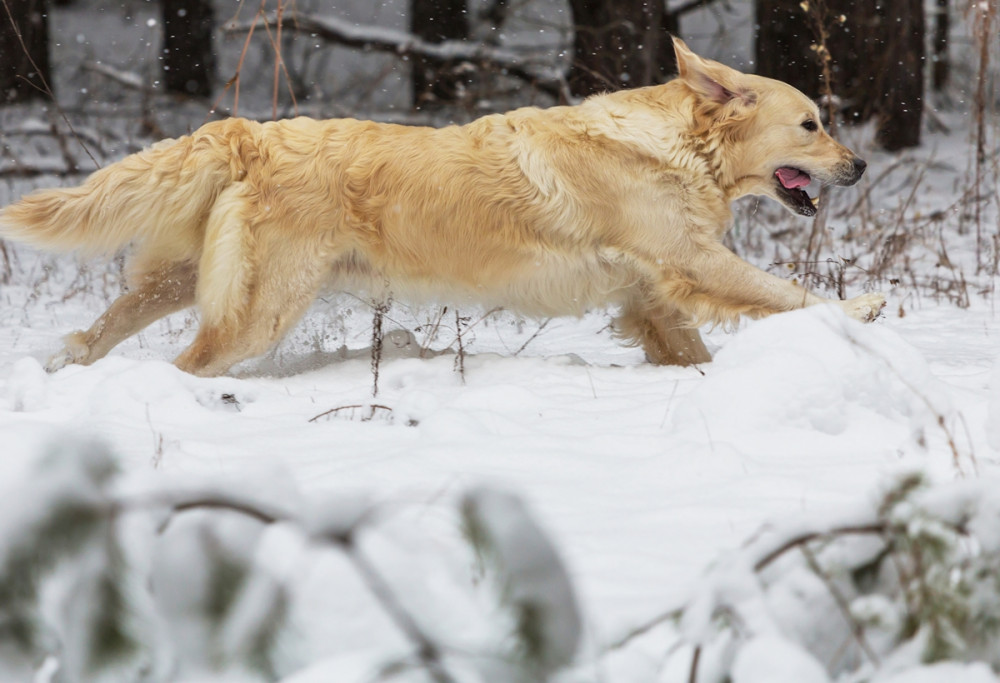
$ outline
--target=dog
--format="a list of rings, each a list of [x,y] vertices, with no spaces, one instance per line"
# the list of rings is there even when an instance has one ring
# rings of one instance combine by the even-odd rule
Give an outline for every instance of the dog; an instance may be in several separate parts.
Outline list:
[[[867,322],[878,316],[886,297],[875,292],[835,303],[749,265],[723,246],[721,239],[732,223],[731,202],[747,194],[771,197],[799,216],[813,216],[817,209],[804,188],[811,182],[848,186],[860,180],[866,163],[825,133],[815,103],[781,81],[742,73],[697,55],[675,39],[679,77],[664,84],[593,96],[574,106],[531,107],[485,116],[464,126],[414,127],[348,119],[318,120],[303,117],[263,123],[237,118],[207,123],[189,135],[159,143],[96,172],[80,187],[36,191],[0,212],[0,236],[51,249],[110,254],[128,248],[125,291],[87,331],[72,333],[47,367],[51,372],[71,363],[90,364],[158,318],[194,305],[201,315],[195,340],[174,361],[181,370],[206,377],[226,372],[234,363],[267,352],[297,321],[324,288],[402,299],[479,304],[537,316],[578,315],[595,306],[619,305],[615,328],[620,337],[641,347],[652,364],[693,365],[711,360],[697,326],[733,323],[742,316],[759,317],[818,304],[837,303],[851,317]]]

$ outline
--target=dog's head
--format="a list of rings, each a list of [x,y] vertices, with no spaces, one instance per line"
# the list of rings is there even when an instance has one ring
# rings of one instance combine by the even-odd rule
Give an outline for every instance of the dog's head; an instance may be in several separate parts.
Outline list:
[[[697,99],[695,110],[696,128],[709,139],[716,140],[719,161],[737,189],[736,196],[751,194],[770,196],[794,213],[806,216],[816,215],[816,206],[804,188],[814,180],[823,184],[852,185],[860,179],[867,164],[846,147],[833,140],[824,130],[816,104],[798,90],[780,81],[739,72],[717,62],[699,57],[679,39],[674,39],[680,79],[689,87]]]

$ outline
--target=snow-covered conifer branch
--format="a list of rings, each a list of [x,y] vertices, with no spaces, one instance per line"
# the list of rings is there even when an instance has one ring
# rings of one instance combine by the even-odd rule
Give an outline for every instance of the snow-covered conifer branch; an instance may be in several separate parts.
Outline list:
[[[1000,565],[1000,544],[994,540],[1000,524],[1000,504],[982,481],[934,487],[922,476],[904,473],[874,499],[838,519],[827,516],[808,525],[792,524],[772,528],[711,568],[681,614],[673,613],[688,643],[710,661],[701,665],[728,672],[731,679],[749,682],[781,680],[894,680],[898,672],[945,660],[979,661],[998,668],[1000,661],[993,645],[1000,634],[1000,604],[995,577]],[[775,678],[766,661],[795,660],[796,678]],[[829,619],[837,611],[843,618]]]
[[[495,565],[501,583],[502,601],[513,613],[516,661],[520,670],[506,673],[517,680],[543,681],[560,668],[567,666],[573,660],[582,632],[582,620],[572,584],[565,566],[547,535],[538,525],[522,500],[512,494],[488,488],[481,488],[468,492],[462,504],[462,513],[467,535],[474,546]]]
[[[122,490],[115,461],[104,446],[67,443],[42,458],[17,495],[0,498],[0,680],[28,680],[46,657],[58,664],[61,680],[96,680],[92,676],[111,676],[120,681],[200,679],[236,675],[238,680],[276,680],[275,653],[297,591],[290,567],[280,568],[270,547],[288,548],[281,535],[294,534],[304,548],[311,545],[339,550],[363,585],[374,607],[388,617],[411,647],[404,658],[387,667],[416,666],[437,683],[455,683],[466,678],[457,672],[485,668],[505,680],[538,683],[571,663],[583,628],[572,585],[557,552],[518,497],[486,489],[475,490],[462,500],[462,515],[478,549],[495,561],[503,591],[501,600],[511,618],[484,634],[478,652],[449,643],[407,597],[419,583],[399,583],[360,542],[379,518],[367,497],[305,500],[284,496],[278,504],[250,495],[230,482],[198,487],[158,485]],[[124,529],[143,528],[141,560],[135,548],[136,536]],[[43,594],[56,593],[56,610],[42,609]],[[514,626],[515,646],[509,647],[508,622]],[[166,674],[142,678],[150,667]]]

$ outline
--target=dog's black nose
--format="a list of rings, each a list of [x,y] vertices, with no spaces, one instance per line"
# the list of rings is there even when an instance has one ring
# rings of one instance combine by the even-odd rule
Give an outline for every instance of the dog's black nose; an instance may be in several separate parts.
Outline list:
[[[853,164],[857,177],[860,177],[864,172],[867,167],[867,162],[860,158],[856,157],[853,160]]]

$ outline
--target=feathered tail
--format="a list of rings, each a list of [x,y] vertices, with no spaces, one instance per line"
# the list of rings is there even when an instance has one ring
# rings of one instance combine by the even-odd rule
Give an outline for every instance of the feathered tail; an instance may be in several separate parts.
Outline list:
[[[51,250],[67,251],[77,249],[89,254],[112,254],[133,242],[161,251],[164,261],[195,257],[201,249],[205,220],[216,198],[229,183],[244,172],[244,143],[251,141],[258,124],[238,119],[209,123],[190,136],[163,141],[92,174],[82,186],[37,191],[0,211],[0,237]]]

